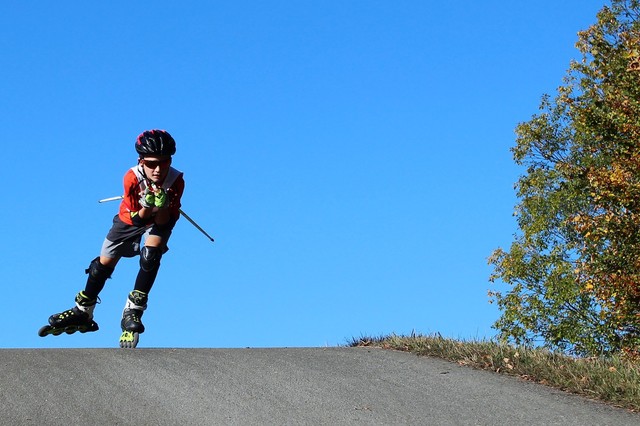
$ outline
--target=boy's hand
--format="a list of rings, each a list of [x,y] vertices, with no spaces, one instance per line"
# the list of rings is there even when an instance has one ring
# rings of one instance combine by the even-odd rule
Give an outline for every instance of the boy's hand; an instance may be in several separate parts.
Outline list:
[[[154,203],[155,207],[161,208],[165,207],[165,206],[167,202],[167,195],[163,188],[158,188],[155,193],[154,196]]]
[[[139,201],[140,205],[144,208],[150,208],[154,207],[156,202],[155,199],[155,194],[148,188],[146,188]]]

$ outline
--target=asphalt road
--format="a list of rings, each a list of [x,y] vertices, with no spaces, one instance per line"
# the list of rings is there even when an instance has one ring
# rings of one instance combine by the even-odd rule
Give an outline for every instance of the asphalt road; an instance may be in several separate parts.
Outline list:
[[[285,348],[281,349],[9,349],[0,350],[0,425],[132,425],[348,425],[356,424],[377,425],[413,424],[424,425],[640,425],[640,415],[510,377],[471,369],[437,359],[419,357],[406,353],[370,348]]]

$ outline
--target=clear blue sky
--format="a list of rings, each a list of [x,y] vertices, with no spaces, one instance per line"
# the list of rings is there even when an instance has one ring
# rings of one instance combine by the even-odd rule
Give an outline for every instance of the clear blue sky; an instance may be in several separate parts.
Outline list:
[[[516,201],[513,185],[522,171],[511,160],[515,126],[535,114],[543,93],[555,94],[572,58],[577,58],[577,32],[594,22],[604,0],[476,1],[157,1],[1,3],[0,8],[0,111],[3,169],[1,273],[3,283],[0,305],[6,325],[0,347],[117,347],[121,311],[138,269],[138,259],[124,259],[105,288],[94,316],[101,331],[82,335],[39,338],[36,333],[51,314],[72,307],[75,294],[85,286],[84,269],[97,254],[119,204],[97,204],[98,199],[122,194],[122,174],[135,163],[134,138],[145,129],[164,128],[174,135],[178,146],[173,165],[185,172],[184,210],[217,239],[213,244],[182,218],[177,224],[144,317],[146,328],[140,347],[264,347],[337,345],[357,336],[415,332],[467,339],[491,337],[498,310],[488,303],[488,257],[496,247],[508,247],[517,229],[512,213]]]

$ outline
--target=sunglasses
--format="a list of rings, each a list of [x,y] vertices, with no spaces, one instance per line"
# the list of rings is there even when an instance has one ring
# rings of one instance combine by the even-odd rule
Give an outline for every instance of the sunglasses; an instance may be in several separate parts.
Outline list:
[[[163,168],[167,167],[170,163],[170,159],[160,160],[149,160],[143,159],[142,162],[145,166],[153,170],[159,167]]]

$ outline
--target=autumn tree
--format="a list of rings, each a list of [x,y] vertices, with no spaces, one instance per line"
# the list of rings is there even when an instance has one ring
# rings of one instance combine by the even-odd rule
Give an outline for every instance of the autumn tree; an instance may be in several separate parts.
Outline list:
[[[539,113],[516,127],[516,146],[512,149],[515,162],[527,170],[515,185],[518,198],[516,213],[519,230],[509,250],[497,249],[488,260],[494,269],[490,280],[502,282],[508,290],[489,292],[502,315],[494,325],[502,338],[517,344],[539,345],[580,355],[596,355],[621,352],[637,355],[640,346],[640,0],[613,0],[598,13],[596,24],[578,34],[577,48],[582,59],[571,63],[563,84],[558,89],[555,97],[543,96]]]

